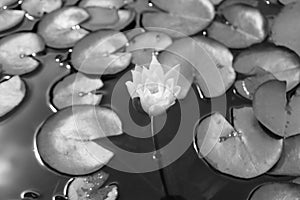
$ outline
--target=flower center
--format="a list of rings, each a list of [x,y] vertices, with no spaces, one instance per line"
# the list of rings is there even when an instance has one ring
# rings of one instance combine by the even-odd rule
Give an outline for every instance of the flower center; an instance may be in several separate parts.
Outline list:
[[[154,94],[159,92],[158,84],[154,83],[150,83],[152,84],[147,84],[146,86],[149,91],[152,93],[150,94]]]

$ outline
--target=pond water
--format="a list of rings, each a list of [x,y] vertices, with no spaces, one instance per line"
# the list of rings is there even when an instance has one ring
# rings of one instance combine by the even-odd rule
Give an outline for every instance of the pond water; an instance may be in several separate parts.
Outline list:
[[[181,157],[170,165],[159,171],[143,173],[128,173],[119,171],[109,167],[103,167],[104,171],[110,174],[109,182],[116,182],[119,186],[120,200],[126,200],[141,199],[146,200],[161,199],[212,200],[235,199],[246,199],[253,188],[262,183],[274,180],[288,180],[289,178],[276,178],[266,175],[250,180],[243,180],[221,174],[212,169],[207,163],[199,159],[193,147],[193,131],[195,123],[202,117],[210,113],[212,104],[217,105],[213,109],[230,115],[230,108],[238,106],[251,105],[251,102],[235,94],[234,88],[230,88],[226,94],[227,103],[222,101],[225,96],[217,98],[212,102],[199,96],[197,88],[195,86],[190,91],[186,99],[177,102],[168,112],[168,116],[162,116],[155,119],[155,128],[159,130],[156,138],[159,148],[169,144],[174,138],[177,132],[186,134],[182,143],[187,145],[182,145],[184,153]],[[26,83],[27,94],[23,103],[17,108],[0,120],[0,199],[20,199],[23,191],[31,190],[40,194],[39,200],[50,200],[54,195],[63,194],[64,187],[70,177],[56,174],[49,170],[38,162],[33,152],[33,141],[34,135],[40,124],[53,113],[49,104],[49,94],[50,86],[65,75],[69,74],[70,70],[56,62],[55,58],[63,52],[49,49],[46,55],[37,56],[43,65],[38,70],[28,75],[21,76]],[[138,134],[144,134],[150,136],[150,121],[148,117],[136,111],[133,106],[124,84],[131,77],[129,69],[113,77],[103,77],[105,86],[101,91],[105,92],[101,105],[111,107],[120,115],[126,134],[120,137],[111,138],[112,142],[121,148],[134,152],[148,152],[153,150],[152,138],[137,138]],[[111,160],[112,165],[122,164],[122,154],[115,150],[115,157]],[[266,15],[271,15],[277,12],[277,8],[270,9],[266,4],[262,4]],[[30,29],[33,24],[26,22],[18,28],[22,30]],[[127,162],[128,168],[135,168],[137,163]],[[100,140],[97,141],[103,145],[110,145]],[[180,117],[188,114],[188,118]],[[223,110],[226,103],[226,110]],[[156,161],[152,160],[155,166]]]

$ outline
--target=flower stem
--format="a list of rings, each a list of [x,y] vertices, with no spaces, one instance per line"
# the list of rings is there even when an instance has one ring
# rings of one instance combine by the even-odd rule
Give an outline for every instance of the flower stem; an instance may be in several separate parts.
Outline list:
[[[154,146],[153,159],[156,160],[159,168],[159,173],[162,183],[164,192],[167,197],[169,194],[167,186],[166,181],[163,170],[163,166],[161,158],[162,157],[160,152],[159,147],[157,140],[156,136],[155,138],[154,121],[154,116],[152,116],[150,117],[151,123],[151,132],[153,144]]]

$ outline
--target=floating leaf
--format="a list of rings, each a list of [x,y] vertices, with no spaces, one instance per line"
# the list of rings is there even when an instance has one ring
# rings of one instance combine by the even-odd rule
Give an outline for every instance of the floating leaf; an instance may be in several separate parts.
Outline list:
[[[281,81],[286,81],[288,91],[295,87],[300,81],[300,61],[298,56],[293,52],[287,49],[274,46],[264,47],[259,45],[244,51],[237,56],[234,62],[234,68],[237,72],[247,76],[249,76],[243,80],[237,81],[235,85],[239,93],[243,96],[249,99],[252,99],[254,93],[258,86],[265,82],[269,80],[277,79]]]
[[[65,193],[69,200],[83,200],[87,199],[108,200],[108,199],[115,200],[118,196],[118,189],[116,185],[110,185],[103,187],[102,188],[103,184],[107,181],[109,175],[106,173],[102,171],[101,171],[97,173],[89,176],[83,177],[78,177],[70,180],[67,184],[65,188]]]
[[[300,198],[300,185],[295,184],[291,183],[268,183],[261,185],[253,191],[250,195],[249,200],[296,200]]]
[[[8,9],[4,10],[0,10],[0,32],[10,29],[21,23],[23,21],[25,14],[25,12],[21,10],[13,10]]]
[[[44,42],[40,36],[34,33],[15,33],[0,40],[0,62],[2,66],[3,73],[15,75],[19,75],[23,74],[28,73],[34,70],[39,66],[39,62],[35,59],[33,55],[44,50],[45,46]]]
[[[16,3],[20,0],[1,0],[0,3],[0,8],[2,8],[2,7],[11,5]]]
[[[208,35],[213,38],[231,48],[244,48],[248,47],[253,44],[262,42],[266,37],[267,26],[265,17],[262,15],[258,9],[245,5],[239,4],[238,5],[234,5],[226,7],[222,10],[222,14],[228,22],[226,23],[222,23],[217,21],[213,22],[211,26],[208,29]]]
[[[71,60],[75,68],[80,71],[89,74],[96,74],[100,75],[107,74],[114,74],[119,72],[125,69],[130,63],[131,57],[131,53],[126,52],[122,52],[119,50],[129,42],[124,34],[120,32],[107,30],[108,31],[100,31],[93,33],[89,34],[88,36],[81,40],[75,45],[71,56]]]
[[[132,39],[130,41],[128,46],[126,46],[126,50],[127,52],[131,52],[133,56],[132,61],[133,63],[138,65],[143,66],[149,65],[151,61],[152,55],[155,51],[161,51],[165,49],[172,44],[172,39],[167,35],[163,33],[159,32],[146,32],[138,35]]]
[[[71,47],[78,41],[87,35],[89,32],[83,29],[78,26],[89,18],[89,14],[83,8],[75,7],[65,7],[58,10],[52,12],[44,16],[40,22],[38,26],[38,32],[44,39],[47,45],[51,47],[58,48],[66,48]]]
[[[68,76],[56,84],[53,90],[53,95],[52,93],[53,98],[52,102],[54,103],[55,107],[59,109],[73,105],[78,105],[82,104],[95,105],[99,104],[102,98],[102,94],[95,94],[95,91],[103,86],[103,83],[100,78],[95,78],[88,77],[80,73],[76,73]]]
[[[142,24],[146,29],[164,32],[168,34],[173,37],[182,37],[188,35],[192,35],[202,30],[207,27],[214,17],[214,8],[212,4],[209,0],[193,0],[189,1],[179,0],[154,0],[152,1],[157,7],[168,12],[147,12],[143,14],[142,19]]]
[[[298,134],[297,136],[291,137],[284,140],[283,152],[282,153],[280,159],[276,165],[269,174],[278,175],[299,176],[300,176],[300,156],[299,158],[300,152],[300,138]]]
[[[15,76],[11,78],[10,79],[0,83],[0,117],[4,116],[6,114],[12,110],[21,103],[24,98],[26,90],[24,82],[21,80],[19,76]]]
[[[296,3],[293,3],[288,5],[284,7],[274,20],[273,25],[271,30],[272,34],[271,35],[271,40],[276,44],[281,46],[285,46],[296,52],[299,56],[300,54],[300,43],[299,39],[300,31],[300,26],[298,26],[300,19],[300,2]]]
[[[232,127],[222,115],[218,113],[213,114],[203,119],[197,127],[196,130],[197,136],[197,146],[199,150],[199,155],[203,156],[207,162],[213,166],[214,168],[223,173],[242,178],[251,178],[256,177],[266,172],[272,168],[278,160],[280,156],[282,148],[282,140],[276,140],[267,135],[261,127],[255,118],[251,106],[238,109],[234,109],[233,112],[234,127]]]
[[[82,28],[83,27],[89,30],[94,31],[101,29],[104,29],[113,25],[119,21],[119,17],[118,13],[116,9],[107,8],[97,7],[89,7],[85,9],[89,12],[90,17],[87,21],[82,24]]]
[[[109,8],[113,8],[118,9],[126,5],[127,4],[133,3],[134,0],[82,0],[79,5],[81,7],[98,7]]]
[[[35,140],[35,147],[38,154],[37,156],[48,166],[52,169],[63,174],[78,175],[88,174],[96,171],[108,163],[113,156],[112,152],[98,145],[94,140],[105,137],[122,134],[121,122],[116,113],[109,109],[97,106],[83,105],[77,106],[72,106],[59,111],[46,120],[37,132]]]
[[[287,5],[292,3],[296,3],[299,1],[297,0],[278,0],[279,2],[285,5]]]
[[[250,6],[255,7],[257,7],[259,3],[259,1],[257,0],[226,0],[222,2],[218,8],[218,12],[221,12],[222,14],[222,10],[223,10],[227,7],[234,5],[238,5],[241,4]]]
[[[32,16],[37,17],[42,17],[45,13],[49,13],[62,7],[62,0],[23,0],[22,5],[21,3],[21,8],[27,12]]]
[[[280,82],[276,80],[272,80],[265,83],[260,86],[256,91],[254,97],[253,104],[255,115],[260,122],[266,127],[274,133],[280,136],[287,137],[295,135],[300,133],[300,125],[299,121],[300,115],[300,95],[297,93],[294,95],[287,102],[286,93],[286,85],[284,82]]]

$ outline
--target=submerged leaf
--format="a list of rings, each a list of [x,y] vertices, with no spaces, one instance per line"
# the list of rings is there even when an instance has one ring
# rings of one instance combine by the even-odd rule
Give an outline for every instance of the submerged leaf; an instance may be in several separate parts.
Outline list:
[[[38,158],[53,170],[60,173],[72,175],[85,175],[96,171],[108,163],[113,156],[113,152],[110,151],[97,144],[94,140],[101,138],[122,134],[122,125],[120,120],[116,113],[109,109],[97,106],[84,105],[68,107],[59,111],[46,120],[37,132],[35,140],[35,146]]]
[[[103,75],[108,74],[114,74],[119,72],[125,69],[130,63],[131,57],[131,53],[119,51],[126,45],[128,41],[126,37],[123,33],[115,31],[107,30],[105,31],[100,31],[90,34],[86,37],[77,43],[74,48],[71,56],[71,60],[75,68],[83,73]]]
[[[39,62],[32,55],[39,52],[44,51],[45,45],[41,37],[34,33],[15,33],[0,40],[0,62],[2,66],[3,73],[15,75],[19,75],[23,74],[28,73],[34,70],[39,66]]]
[[[251,106],[233,110],[234,127],[233,128],[221,114],[217,113],[211,115],[202,120],[196,129],[197,136],[196,137],[197,146],[199,150],[199,155],[204,157],[204,159],[216,169],[223,173],[242,178],[251,178],[256,177],[266,172],[272,168],[278,160],[280,156],[282,148],[282,140],[277,140],[267,135],[259,125],[258,121],[255,118]]]
[[[76,73],[70,75],[66,77],[55,85],[52,96],[53,96],[52,102],[53,102],[56,108],[61,109],[68,106],[75,105],[86,104],[91,105],[95,105],[99,104],[102,98],[102,94],[95,94],[95,91],[103,86],[103,83],[100,78],[91,78],[86,76],[81,73]]]
[[[0,83],[0,117],[4,116],[6,114],[12,110],[21,103],[24,98],[26,90],[24,83],[20,78],[19,76],[14,76],[8,80]]]
[[[66,48],[71,47],[78,41],[88,34],[89,32],[81,28],[78,26],[89,18],[89,14],[83,8],[75,7],[65,7],[58,10],[56,10],[44,16],[39,23],[38,28],[38,32],[44,39],[47,45],[51,47],[58,48]]]

